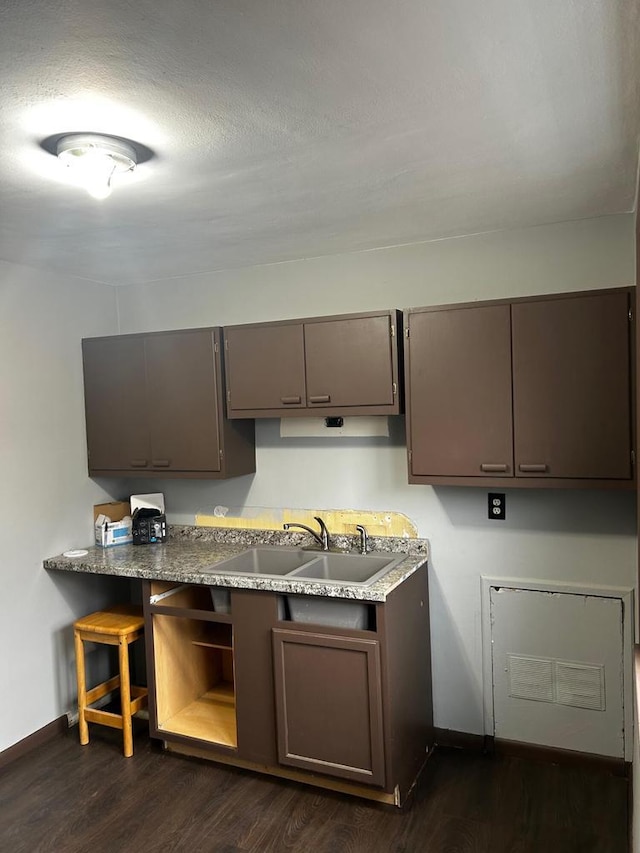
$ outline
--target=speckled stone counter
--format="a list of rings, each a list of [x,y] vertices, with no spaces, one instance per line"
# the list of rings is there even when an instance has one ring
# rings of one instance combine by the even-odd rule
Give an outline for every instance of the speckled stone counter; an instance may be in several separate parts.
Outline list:
[[[251,547],[267,545],[275,546],[308,547],[314,542],[307,534],[280,531],[172,526],[167,544],[142,546],[121,545],[110,548],[90,547],[86,556],[79,557],[57,556],[44,560],[44,569],[145,579],[163,580],[233,588],[257,589],[281,593],[305,594],[383,603],[390,593],[428,560],[428,541],[423,539],[406,539],[398,537],[370,537],[370,549],[377,554],[406,554],[405,558],[383,577],[369,586],[351,585],[324,580],[300,579],[285,576],[276,578],[262,575],[225,574],[223,564],[217,572],[215,566]],[[347,551],[356,550],[357,536],[333,536],[332,548]]]

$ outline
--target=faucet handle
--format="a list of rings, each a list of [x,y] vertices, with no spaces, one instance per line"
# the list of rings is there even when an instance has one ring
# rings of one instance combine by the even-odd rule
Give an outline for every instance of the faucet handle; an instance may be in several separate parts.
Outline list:
[[[314,520],[318,523],[321,533],[321,537],[322,547],[324,551],[329,551],[329,535],[328,530],[324,521],[320,516],[314,516]]]
[[[356,525],[356,529],[360,535],[360,553],[364,555],[368,553],[369,549],[368,544],[368,536],[366,528],[362,525]]]

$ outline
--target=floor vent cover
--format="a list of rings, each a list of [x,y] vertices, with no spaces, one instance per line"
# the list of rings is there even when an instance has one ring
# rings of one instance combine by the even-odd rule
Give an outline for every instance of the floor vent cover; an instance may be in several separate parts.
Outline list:
[[[554,702],[553,661],[513,655],[508,655],[509,695],[514,698],[519,698],[537,701]]]
[[[556,701],[560,704],[576,707],[601,711],[605,711],[604,666],[587,665],[556,661]]]
[[[507,659],[509,697],[553,703],[592,710],[605,711],[605,695],[604,666],[594,665],[508,654]]]

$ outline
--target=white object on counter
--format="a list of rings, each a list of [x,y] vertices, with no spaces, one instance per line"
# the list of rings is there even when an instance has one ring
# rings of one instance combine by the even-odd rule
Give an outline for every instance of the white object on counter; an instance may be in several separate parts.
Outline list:
[[[151,494],[130,495],[130,506],[132,516],[136,509],[145,508],[158,510],[160,513],[165,514],[165,502],[163,493],[153,493]]]

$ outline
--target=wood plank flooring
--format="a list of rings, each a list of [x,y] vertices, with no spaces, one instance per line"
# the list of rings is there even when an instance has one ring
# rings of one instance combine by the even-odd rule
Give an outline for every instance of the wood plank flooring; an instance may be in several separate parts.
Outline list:
[[[627,853],[627,781],[610,775],[504,757],[488,757],[452,750],[439,750],[433,757],[410,804],[400,810],[206,762],[162,753],[139,731],[135,737],[135,755],[131,760],[122,758],[119,732],[92,727],[90,746],[81,748],[74,729],[13,763],[0,773],[0,852],[5,853],[148,853],[174,851],[215,853],[468,853]]]

